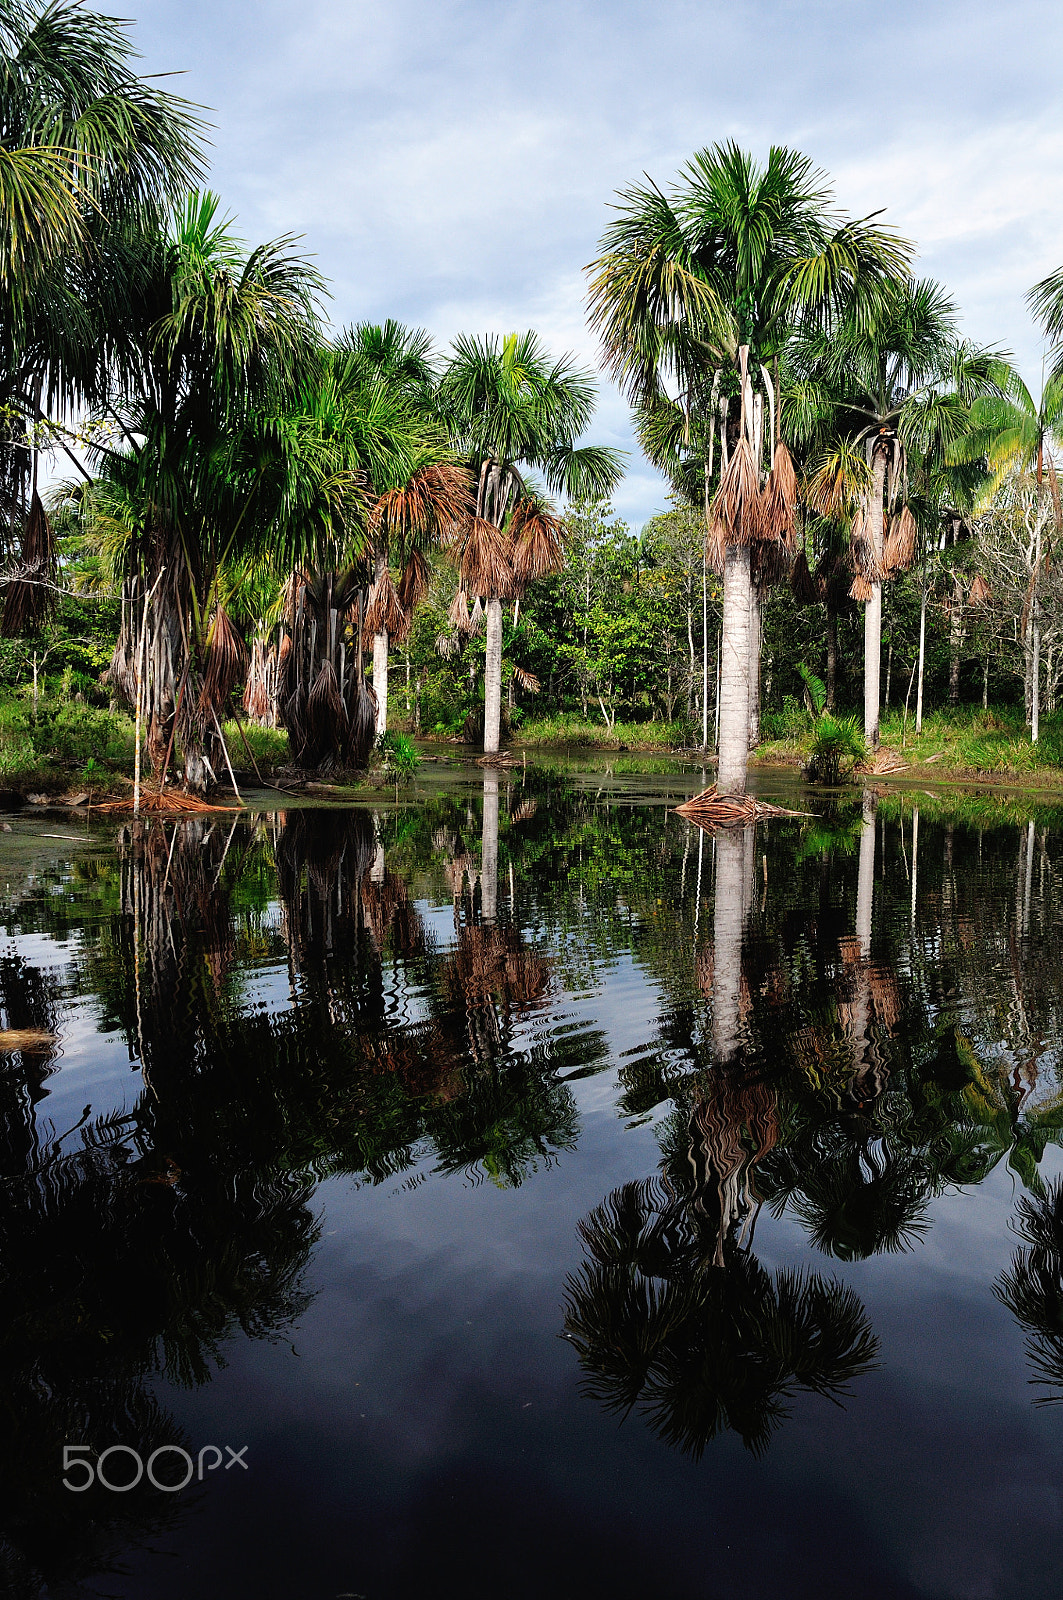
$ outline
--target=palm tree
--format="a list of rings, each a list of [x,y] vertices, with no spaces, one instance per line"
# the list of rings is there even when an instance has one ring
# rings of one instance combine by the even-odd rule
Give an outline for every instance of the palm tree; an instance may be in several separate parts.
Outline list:
[[[68,449],[73,437],[66,424],[48,416],[98,404],[123,338],[121,300],[103,266],[106,240],[131,226],[150,227],[204,169],[197,142],[203,128],[190,105],[132,74],[128,25],[70,3],[42,4],[0,0],[0,402],[9,418],[0,445],[0,503],[7,529],[7,554],[30,572],[14,605],[5,608],[5,630],[40,623],[55,593],[47,587],[54,558],[51,530],[36,494],[39,450]]]
[[[871,747],[878,745],[883,581],[910,564],[917,550],[918,527],[908,500],[912,461],[945,459],[967,430],[969,407],[978,394],[995,390],[1003,372],[999,357],[957,339],[955,305],[938,283],[908,279],[883,294],[872,313],[856,305],[828,332],[816,329],[802,339],[796,360],[807,386],[805,405],[814,410],[817,386],[827,440],[807,486],[810,504],[821,514],[850,521],[852,558],[856,573],[851,595],[865,605],[864,734]]]
[[[422,419],[425,436],[425,461],[404,484],[386,490],[371,517],[373,584],[366,607],[365,632],[373,641],[372,687],[377,701],[376,736],[380,736],[387,728],[389,645],[407,638],[415,607],[427,588],[429,573],[427,556],[462,508],[443,491],[448,475],[441,472],[443,441],[436,438],[435,372],[429,335],[422,329],[410,330],[390,318],[382,325],[362,323],[340,337],[338,345],[352,374],[382,379],[407,402],[413,415]],[[397,586],[392,577],[391,566],[401,569]]]
[[[465,514],[469,501],[468,474],[453,459],[443,437],[386,370],[365,362],[345,338],[335,348],[319,351],[299,386],[271,422],[277,465],[274,515],[261,524],[273,561],[284,563],[292,574],[285,597],[285,636],[280,645],[279,715],[288,730],[295,764],[319,769],[362,764],[378,731],[380,699],[386,694],[387,637],[408,626],[413,607],[429,576],[424,546]],[[377,635],[383,635],[379,697],[364,680],[364,646]],[[405,564],[397,590],[386,563],[389,546]]]
[[[486,613],[484,753],[498,751],[501,714],[502,603],[529,582],[561,567],[560,523],[539,491],[521,475],[520,467],[541,471],[549,489],[576,498],[605,498],[620,479],[621,465],[617,452],[601,447],[576,445],[593,415],[595,392],[592,377],[574,365],[568,356],[553,361],[533,331],[504,338],[459,336],[444,367],[438,391],[439,406],[459,455],[467,461],[475,487],[475,506],[456,535],[455,556],[460,575],[458,609],[467,608],[467,595],[484,600]]]
[[[123,576],[123,621],[112,670],[115,684],[131,705],[144,698],[151,763],[160,784],[176,737],[182,742],[185,787],[200,793],[208,787],[223,754],[219,714],[242,668],[242,648],[219,597],[221,566],[271,522],[275,509],[277,430],[263,426],[263,413],[277,409],[314,344],[320,277],[284,238],[248,252],[218,213],[218,199],[207,191],[190,196],[164,232],[142,232],[116,246],[110,268],[129,283],[122,368],[114,374],[106,412],[118,430],[120,445],[93,444],[100,484],[89,505],[111,535],[114,564]],[[354,497],[354,482],[327,478],[333,500]],[[319,479],[329,464],[314,463]]]
[[[1016,1250],[1010,1270],[1001,1274],[994,1286],[996,1296],[1010,1309],[1027,1335],[1026,1352],[1036,1376],[1030,1381],[1046,1390],[1039,1403],[1063,1401],[1063,1184],[1057,1181],[1042,1193],[1019,1199],[1017,1231],[1025,1244]]]
[[[745,792],[751,699],[759,656],[759,589],[779,574],[780,553],[793,545],[794,472],[779,432],[778,384],[770,372],[800,319],[825,321],[849,304],[874,305],[883,284],[903,274],[911,247],[871,221],[847,221],[830,209],[831,191],[825,177],[797,152],[773,147],[763,169],[733,143],[697,152],[670,197],[651,185],[621,192],[618,219],[605,231],[590,283],[590,312],[611,374],[643,412],[671,413],[673,434],[700,446],[704,459],[707,536],[725,572],[718,784],[721,793]],[[716,422],[720,433],[719,486],[709,504]],[[737,426],[730,413],[737,397]]]

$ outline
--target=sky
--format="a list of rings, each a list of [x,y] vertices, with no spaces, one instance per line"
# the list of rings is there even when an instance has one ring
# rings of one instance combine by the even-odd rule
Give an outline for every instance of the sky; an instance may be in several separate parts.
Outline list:
[[[696,149],[733,138],[763,160],[772,143],[798,148],[832,176],[838,205],[857,217],[876,211],[919,245],[918,273],[940,279],[956,297],[965,335],[1012,351],[1032,388],[1039,386],[1044,348],[1023,304],[1028,287],[1063,262],[1063,137],[1058,64],[1063,54],[1063,7],[1038,0],[897,0],[880,8],[828,0],[654,0],[231,0],[137,0],[133,38],[146,72],[182,72],[169,87],[211,110],[211,182],[250,243],[296,232],[332,286],[329,314],[335,324],[392,317],[428,329],[443,348],[455,334],[536,329],[550,348],[596,368],[599,356],[584,318],[585,274],[617,191],[647,175],[665,188]],[[623,397],[603,379],[598,411],[587,438],[629,451],[625,479],[613,498],[618,512],[636,527],[667,503],[666,486],[637,450]]]

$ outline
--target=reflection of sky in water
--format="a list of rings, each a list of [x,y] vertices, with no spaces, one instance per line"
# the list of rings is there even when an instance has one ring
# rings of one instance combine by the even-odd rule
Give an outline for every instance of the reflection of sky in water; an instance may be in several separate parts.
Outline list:
[[[990,1290],[1016,1245],[1008,1226],[1019,1184],[1002,1161],[980,1185],[932,1201],[929,1228],[909,1252],[844,1264],[815,1253],[793,1215],[759,1214],[755,1247],[762,1266],[836,1273],[859,1293],[881,1344],[880,1364],[841,1406],[801,1393],[763,1460],[753,1459],[730,1434],[715,1440],[697,1465],[665,1447],[637,1416],[620,1423],[580,1396],[572,1348],[559,1336],[563,1279],[582,1259],[575,1225],[616,1185],[657,1172],[661,1154],[654,1131],[668,1105],[639,1120],[617,1107],[623,1064],[669,1054],[655,1034],[666,993],[645,955],[621,950],[594,965],[594,987],[564,991],[560,940],[551,995],[515,1019],[509,1050],[526,1053],[574,1037],[592,1075],[566,1074],[579,1114],[579,1145],[540,1162],[517,1189],[499,1189],[478,1169],[444,1178],[422,1145],[416,1166],[377,1186],[343,1175],[320,1184],[314,1201],[323,1231],[307,1276],[315,1297],[289,1341],[230,1340],[223,1369],[202,1389],[158,1389],[194,1443],[247,1444],[250,1469],[211,1480],[191,1521],[157,1540],[157,1551],[132,1553],[127,1576],[101,1580],[106,1593],[127,1596],[384,1597],[493,1591],[509,1596],[671,1596],[762,1600],[902,1600],[1008,1600],[1058,1592],[1063,1578],[1063,1408],[1034,1408],[1019,1328]],[[83,1111],[131,1110],[143,1085],[120,1033],[100,1033],[100,1002],[69,993],[78,941],[26,932],[10,942],[25,960],[57,974],[62,1046],[37,1113],[62,1131]],[[271,955],[249,962],[239,1008],[283,1015],[301,1003],[286,963]],[[384,1013],[406,1027],[431,1019],[432,995],[389,961],[383,971]],[[453,908],[418,900],[417,909],[440,950],[454,946]],[[1045,1040],[1031,1106],[1055,1094],[1055,1040]],[[1063,1173],[1063,1155],[1050,1145],[1040,1169],[1046,1179]],[[984,1022],[984,1007],[963,1012],[973,1032]],[[983,1056],[1011,1055],[1009,1045],[987,1041]],[[273,905],[261,924],[281,936]],[[711,938],[711,900],[701,934]]]

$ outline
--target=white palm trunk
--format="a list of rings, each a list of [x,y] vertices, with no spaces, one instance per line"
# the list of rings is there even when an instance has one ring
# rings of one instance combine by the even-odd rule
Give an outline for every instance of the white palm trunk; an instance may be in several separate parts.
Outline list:
[[[385,630],[374,635],[373,648],[373,686],[377,700],[377,708],[375,729],[377,738],[387,730],[388,692],[389,636]]]
[[[749,736],[749,689],[751,658],[751,591],[749,546],[728,544],[725,553],[719,711],[719,751],[717,784],[720,794],[744,794],[746,789]]]
[[[496,753],[499,749],[501,700],[502,623],[502,603],[496,594],[488,599],[486,610],[485,693],[484,754]]]

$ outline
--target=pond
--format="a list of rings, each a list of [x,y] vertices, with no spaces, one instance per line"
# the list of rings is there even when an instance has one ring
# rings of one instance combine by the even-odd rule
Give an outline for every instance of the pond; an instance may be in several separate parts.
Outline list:
[[[705,834],[670,809],[699,785],[698,773],[451,768],[378,803],[119,825],[20,815],[0,841],[0,1145],[2,1149],[0,1586],[13,1595],[320,1600],[469,1594],[813,1600],[1004,1600],[1063,1590],[1063,1153],[1063,816],[987,803],[955,809],[926,794],[783,795],[806,814]]]

